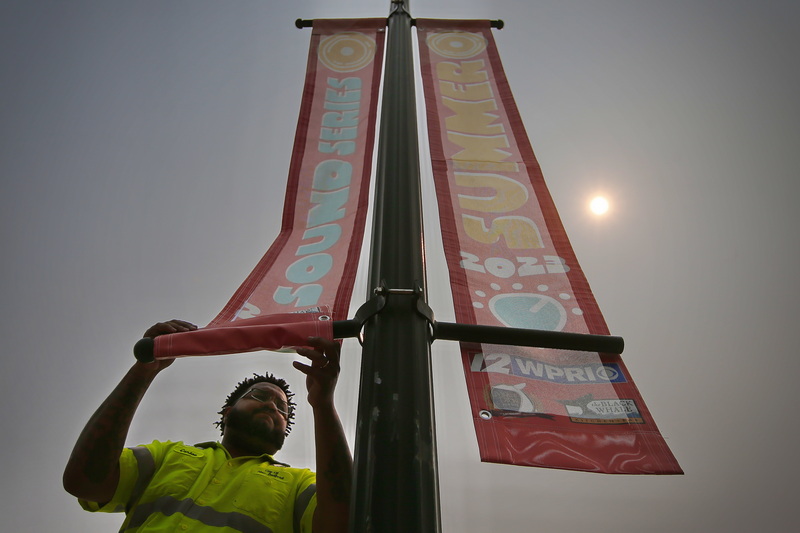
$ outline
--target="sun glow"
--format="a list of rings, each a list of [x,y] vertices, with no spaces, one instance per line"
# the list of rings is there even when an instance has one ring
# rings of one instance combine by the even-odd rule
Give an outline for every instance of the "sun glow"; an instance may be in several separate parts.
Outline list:
[[[599,196],[592,199],[589,206],[592,212],[597,215],[604,215],[609,209],[609,202],[605,197]]]

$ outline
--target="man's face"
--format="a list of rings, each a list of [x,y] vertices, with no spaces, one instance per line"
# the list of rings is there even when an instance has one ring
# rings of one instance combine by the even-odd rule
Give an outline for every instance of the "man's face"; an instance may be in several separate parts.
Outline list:
[[[274,453],[283,446],[288,421],[285,414],[287,402],[286,395],[280,387],[271,383],[262,382],[255,384],[238,399],[225,415],[225,435],[234,438],[238,435],[249,440],[256,439],[265,443],[265,449],[270,453]]]

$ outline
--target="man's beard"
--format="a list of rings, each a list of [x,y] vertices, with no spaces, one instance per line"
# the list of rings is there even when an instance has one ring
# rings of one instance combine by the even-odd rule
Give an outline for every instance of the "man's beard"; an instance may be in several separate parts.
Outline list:
[[[228,415],[226,422],[226,431],[229,427],[237,432],[254,436],[274,446],[276,450],[281,450],[286,436],[282,429],[273,425],[272,427],[263,419],[256,416],[259,411],[249,413],[241,411],[232,410]]]

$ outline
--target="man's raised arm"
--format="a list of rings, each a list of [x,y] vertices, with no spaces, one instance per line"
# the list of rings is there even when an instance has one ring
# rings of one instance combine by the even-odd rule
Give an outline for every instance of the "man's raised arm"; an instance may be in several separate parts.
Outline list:
[[[348,529],[349,511],[352,474],[352,459],[341,422],[334,405],[334,392],[340,369],[340,343],[319,338],[312,338],[308,340],[311,348],[298,348],[297,353],[310,359],[311,366],[297,362],[293,365],[307,376],[308,401],[313,409],[317,472],[317,507],[314,515],[313,526],[314,533],[345,533]]]
[[[108,397],[91,417],[78,438],[63,475],[63,484],[66,491],[79,498],[95,502],[104,503],[112,499],[119,480],[119,460],[133,416],[143,396],[158,373],[171,364],[172,359],[150,363],[135,363]],[[143,335],[150,338],[165,334],[196,329],[194,325],[183,321],[174,320],[153,325]]]

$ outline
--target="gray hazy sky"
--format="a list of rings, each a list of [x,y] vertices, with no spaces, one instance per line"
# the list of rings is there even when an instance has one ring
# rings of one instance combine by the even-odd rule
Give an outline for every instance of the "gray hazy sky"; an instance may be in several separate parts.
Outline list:
[[[576,252],[612,332],[626,338],[625,361],[686,476],[611,476],[479,463],[458,353],[452,343],[435,344],[434,363],[444,532],[783,532],[795,529],[798,436],[796,334],[798,192],[800,4],[795,1],[414,0],[411,13],[420,18],[504,18],[507,28],[495,34],[507,73],[535,151]],[[4,0],[0,5],[0,151],[2,263],[2,422],[5,429],[0,527],[3,531],[85,533],[117,530],[122,517],[85,514],[61,488],[60,474],[81,426],[132,363],[131,346],[154,321],[178,317],[204,325],[217,313],[276,236],[311,32],[294,29],[295,18],[386,17],[389,0],[293,1]],[[303,383],[285,354],[250,355],[180,360],[159,378],[140,408],[129,438],[130,445],[158,438],[198,442],[215,438],[214,414],[238,379],[267,368],[288,377],[302,396]],[[338,400],[349,434],[353,433],[360,351],[348,341]],[[301,410],[298,425],[278,458],[298,466],[313,466],[308,411]],[[440,267],[429,272],[432,306],[440,319],[453,320]],[[587,213],[588,198],[604,191],[613,206],[602,220]],[[434,266],[437,222],[430,219],[426,227]],[[362,276],[355,304],[366,294]]]

